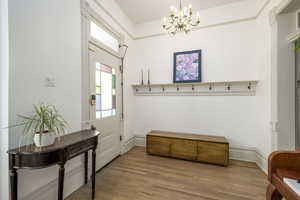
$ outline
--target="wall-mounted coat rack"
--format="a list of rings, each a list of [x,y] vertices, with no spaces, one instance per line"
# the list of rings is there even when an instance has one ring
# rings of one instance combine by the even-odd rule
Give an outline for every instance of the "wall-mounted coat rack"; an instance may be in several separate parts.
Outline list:
[[[134,90],[134,94],[138,96],[170,96],[254,96],[256,93],[256,87],[259,81],[234,81],[228,82],[212,82],[190,83],[184,83],[162,84],[138,85],[134,85],[132,86]]]

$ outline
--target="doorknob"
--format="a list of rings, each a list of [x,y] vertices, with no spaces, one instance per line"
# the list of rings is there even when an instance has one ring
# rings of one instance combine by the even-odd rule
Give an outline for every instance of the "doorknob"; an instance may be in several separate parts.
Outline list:
[[[92,106],[96,104],[96,95],[94,94],[93,93],[90,97],[90,103]]]

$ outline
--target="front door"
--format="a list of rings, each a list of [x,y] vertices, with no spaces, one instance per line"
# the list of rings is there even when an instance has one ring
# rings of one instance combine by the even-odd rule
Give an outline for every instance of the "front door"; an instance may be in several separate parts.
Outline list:
[[[120,116],[120,96],[119,94],[121,89],[120,82],[120,73],[118,69],[120,62],[119,58],[105,51],[90,45],[89,50],[90,83],[90,93],[91,97],[90,108],[90,119],[93,125],[100,131],[101,135],[99,138],[99,143],[97,151],[97,159],[96,168],[97,170],[101,168],[111,161],[120,154],[121,119]]]

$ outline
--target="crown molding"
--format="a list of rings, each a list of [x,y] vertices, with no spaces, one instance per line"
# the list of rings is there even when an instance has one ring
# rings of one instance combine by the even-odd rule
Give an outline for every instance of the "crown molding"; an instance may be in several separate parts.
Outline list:
[[[101,8],[104,12],[106,14],[122,29],[130,38],[134,40],[135,37],[134,36],[127,28],[122,25],[122,23],[121,23],[102,5],[101,4],[99,1],[95,0],[93,0],[96,5],[100,7],[100,10]]]
[[[293,0],[281,0],[281,1],[277,7],[276,8],[276,13],[277,15],[281,13]]]
[[[115,22],[132,40],[139,40],[168,35],[168,33],[163,32],[155,34],[151,34],[142,36],[137,36],[132,33],[125,27],[102,5],[96,0],[92,0]],[[210,28],[238,23],[256,20],[262,13],[263,11],[271,1],[272,0],[265,0],[265,1],[262,5],[257,11],[256,15],[255,15],[252,17],[248,17],[240,19],[224,22],[213,24],[202,26],[193,29],[190,31],[194,31],[202,29]],[[286,3],[281,3],[285,6],[288,1],[292,1],[290,0],[282,0]]]

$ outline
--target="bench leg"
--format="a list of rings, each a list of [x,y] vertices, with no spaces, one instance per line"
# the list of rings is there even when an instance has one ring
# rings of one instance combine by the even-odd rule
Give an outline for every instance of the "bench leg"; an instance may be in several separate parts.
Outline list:
[[[283,197],[282,196],[278,191],[275,186],[270,183],[268,186],[267,191],[266,198],[267,196],[266,200],[282,200]]]

